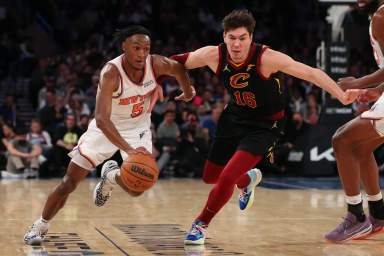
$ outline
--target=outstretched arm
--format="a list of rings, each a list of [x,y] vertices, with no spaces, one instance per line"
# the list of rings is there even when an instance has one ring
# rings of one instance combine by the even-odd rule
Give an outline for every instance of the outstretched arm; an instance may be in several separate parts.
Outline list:
[[[344,93],[339,87],[326,73],[319,69],[311,67],[302,63],[296,61],[287,55],[280,52],[269,49],[266,49],[261,58],[261,66],[260,71],[264,76],[268,77],[272,74],[279,71],[310,82],[325,90],[335,97],[344,104],[348,104],[354,101],[360,92],[357,90],[355,90]]]
[[[195,91],[193,87],[190,83],[189,77],[185,69],[184,65],[183,65],[176,61],[163,56],[157,55],[152,56],[153,63],[153,67],[157,77],[163,75],[167,75],[175,77],[180,85],[183,92],[182,96],[179,100],[189,101],[196,95]]]
[[[171,59],[175,60],[180,63],[184,65],[186,69],[193,69],[201,67],[207,66],[214,72],[216,72],[219,62],[219,50],[218,46],[205,46],[194,51],[171,56]]]

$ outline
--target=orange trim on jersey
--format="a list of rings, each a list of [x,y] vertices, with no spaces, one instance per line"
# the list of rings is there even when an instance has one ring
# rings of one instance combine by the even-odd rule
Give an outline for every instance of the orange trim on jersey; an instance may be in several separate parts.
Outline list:
[[[115,63],[110,62],[106,64],[110,64],[114,66],[117,70],[119,74],[120,84],[120,93],[117,94],[119,95],[113,96],[111,97],[113,98],[119,98],[123,93],[124,88],[123,85],[123,80],[121,76],[120,71],[117,66],[118,65],[113,64]]]
[[[218,77],[219,76],[221,72],[222,62],[222,45],[219,45],[218,47],[219,55],[219,59],[217,68],[215,73]]]
[[[265,50],[269,48],[268,46],[263,45],[262,48],[259,53],[258,58],[257,56],[256,67],[257,73],[262,80],[268,80],[271,78],[269,77],[265,77],[260,71],[261,61],[261,57]]]
[[[123,60],[125,56],[124,54],[123,57],[121,59],[121,65],[123,70],[127,77],[134,85],[138,86],[142,86],[143,84],[144,78],[146,77],[146,73],[147,59],[145,61],[143,76],[141,78],[139,83],[135,83],[130,77],[129,73],[125,70],[123,63]]]
[[[90,162],[93,167],[96,168],[96,164],[92,161],[92,159],[82,152],[80,146],[78,146],[78,150],[81,156],[83,156],[86,160]]]
[[[253,41],[250,48],[248,55],[245,61],[239,64],[234,63],[231,59],[227,48],[227,59],[229,64],[236,70],[237,70],[243,67],[248,64],[248,63],[252,57],[254,53],[256,48],[256,45]]]

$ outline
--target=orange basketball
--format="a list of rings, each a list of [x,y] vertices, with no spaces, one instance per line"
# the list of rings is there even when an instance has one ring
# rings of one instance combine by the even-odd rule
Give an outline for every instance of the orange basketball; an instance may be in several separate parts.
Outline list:
[[[130,156],[122,163],[121,170],[121,179],[125,186],[129,189],[136,192],[142,192],[152,187],[156,182],[158,178],[159,172],[155,159],[149,155],[141,154],[135,154]]]

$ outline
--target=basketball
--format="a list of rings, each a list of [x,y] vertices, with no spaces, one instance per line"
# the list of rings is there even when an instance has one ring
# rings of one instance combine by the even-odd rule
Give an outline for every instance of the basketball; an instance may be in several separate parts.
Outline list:
[[[125,186],[129,189],[136,192],[143,192],[147,190],[153,186],[156,182],[158,178],[159,172],[155,159],[149,155],[141,154],[135,154],[129,156],[123,163],[121,167],[121,179]]]

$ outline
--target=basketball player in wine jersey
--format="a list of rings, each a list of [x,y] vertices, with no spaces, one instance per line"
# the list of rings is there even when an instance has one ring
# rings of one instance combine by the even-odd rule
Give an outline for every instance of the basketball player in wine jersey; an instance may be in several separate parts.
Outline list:
[[[152,108],[157,98],[162,98],[162,90],[155,80],[160,76],[165,75],[174,76],[181,86],[183,93],[175,99],[187,101],[192,99],[195,93],[185,70],[184,66],[175,61],[159,55],[150,55],[150,34],[146,29],[140,26],[132,26],[120,31],[116,34],[124,53],[116,58],[108,62],[101,71],[100,82],[96,98],[95,119],[91,121],[86,132],[82,135],[76,148],[69,154],[72,158],[66,174],[61,182],[48,197],[41,216],[32,226],[24,238],[25,243],[32,245],[39,244],[43,241],[48,229],[48,223],[64,205],[70,193],[74,191],[79,183],[98,165],[110,157],[119,149],[124,160],[128,155],[140,153],[147,154],[152,153],[152,146],[150,126],[151,122],[150,117]],[[114,185],[118,184],[130,194],[136,197],[140,194],[127,190],[120,179],[120,170],[115,161],[107,161],[102,168],[102,176],[101,181],[94,190],[94,203],[99,206],[103,205],[109,198]]]
[[[377,101],[370,110],[365,112],[338,129],[335,134],[332,141],[334,151],[337,163],[338,170],[344,189],[348,212],[345,218],[336,228],[325,235],[326,239],[333,242],[344,242],[353,239],[365,237],[375,234],[382,230],[384,225],[384,207],[382,194],[380,188],[378,167],[374,157],[373,151],[384,142],[384,97],[383,93],[384,85],[368,89],[359,97],[366,102]],[[379,69],[375,72],[366,76],[356,79],[352,77],[341,79],[339,83],[343,89],[360,88],[365,88],[379,85],[384,82],[384,0],[358,0],[359,8],[368,13],[371,19],[369,30],[370,38],[374,53]],[[365,216],[363,209],[362,196],[360,190],[360,184],[361,180],[364,186],[369,207],[369,216]]]
[[[361,91],[356,90],[342,91],[335,82],[322,71],[296,61],[284,54],[273,50],[266,46],[252,42],[252,37],[255,25],[255,21],[251,13],[245,10],[235,10],[226,16],[223,21],[224,33],[224,43],[217,46],[206,46],[193,52],[181,54],[171,57],[185,65],[186,69],[192,69],[207,66],[219,77],[231,96],[231,100],[224,110],[219,120],[216,132],[205,167],[203,177],[204,183],[215,184],[209,195],[207,203],[195,220],[184,242],[186,244],[204,244],[206,229],[212,219],[228,201],[233,193],[235,184],[241,190],[239,204],[241,211],[249,208],[253,202],[254,188],[261,179],[260,171],[252,168],[263,158],[274,145],[281,133],[284,116],[284,101],[283,90],[276,75],[279,71],[311,82],[329,92],[344,104],[352,103]]]

